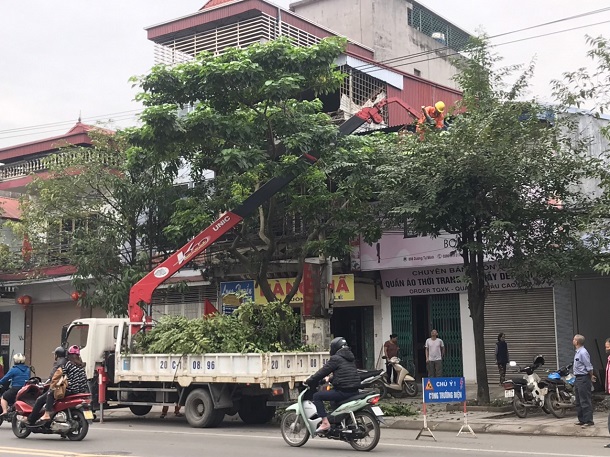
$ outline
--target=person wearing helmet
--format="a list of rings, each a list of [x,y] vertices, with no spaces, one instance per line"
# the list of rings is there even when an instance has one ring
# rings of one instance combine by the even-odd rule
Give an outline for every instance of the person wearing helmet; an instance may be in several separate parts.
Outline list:
[[[28,421],[30,425],[33,425],[39,417],[42,410],[48,399],[49,395],[53,398],[53,393],[50,389],[41,394],[37,399],[33,406],[32,411],[28,417]],[[49,377],[45,383],[48,384],[51,380],[58,369],[63,368],[66,363],[67,350],[61,346],[57,346],[52,353],[54,356],[54,362]]]
[[[442,129],[446,128],[444,120],[445,103],[441,101],[437,101],[434,106],[421,106],[423,115],[419,118],[418,122],[417,131],[420,132],[422,124],[427,123],[434,126],[438,129]]]
[[[355,358],[346,341],[343,337],[338,337],[331,340],[330,351],[330,358],[326,364],[317,372],[304,382],[311,387],[316,387],[322,379],[332,374],[332,381],[333,389],[316,392],[313,397],[313,402],[316,407],[318,416],[322,418],[320,425],[316,431],[318,433],[324,432],[330,429],[330,425],[324,405],[323,401],[334,401],[339,402],[356,395],[360,386],[361,382],[355,363]]]
[[[14,403],[18,392],[25,384],[30,377],[30,367],[25,364],[25,355],[18,353],[13,356],[13,367],[0,380],[0,385],[8,385],[10,382],[10,387],[2,396],[0,402],[2,409],[2,417],[8,412],[8,407]]]
[[[67,396],[76,394],[89,392],[85,368],[80,356],[80,348],[74,344],[67,350],[67,360],[62,369],[68,380],[68,385],[65,394]],[[52,383],[49,390],[50,393],[47,397],[45,405],[45,412],[40,421],[47,421],[51,419],[51,415],[53,412],[53,406],[55,399],[52,392],[53,388],[53,383]]]

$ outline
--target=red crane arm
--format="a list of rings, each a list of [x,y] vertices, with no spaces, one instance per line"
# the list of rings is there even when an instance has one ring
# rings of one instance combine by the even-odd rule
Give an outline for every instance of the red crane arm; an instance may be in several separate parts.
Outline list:
[[[284,188],[297,176],[300,167],[296,167],[294,172],[284,176],[274,177],[251,195],[237,208],[222,215],[208,227],[201,232],[185,245],[156,267],[131,288],[128,309],[129,318],[131,323],[142,323],[146,317],[140,303],[150,306],[154,290],[231,229],[252,213],[262,204]],[[381,109],[391,103],[398,103],[417,118],[414,110],[405,102],[397,98],[383,99],[372,107],[364,108],[342,124],[339,128],[340,135],[350,135],[366,122],[380,123],[384,120],[381,115]],[[310,165],[314,164],[318,158],[309,154],[303,154],[299,159]],[[151,314],[149,309],[147,314],[149,319]],[[137,332],[137,327],[132,330]]]

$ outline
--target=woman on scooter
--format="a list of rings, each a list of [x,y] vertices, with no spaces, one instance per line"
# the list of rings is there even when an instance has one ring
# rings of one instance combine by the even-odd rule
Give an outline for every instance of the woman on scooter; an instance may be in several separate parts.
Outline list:
[[[63,373],[68,377],[68,385],[66,391],[65,396],[88,392],[89,391],[86,374],[83,363],[80,357],[80,348],[74,344],[68,350],[67,362],[65,364],[63,368]],[[53,405],[55,399],[53,395],[48,395],[45,407],[45,412],[40,421],[47,421],[51,419],[51,415],[53,412]]]
[[[326,364],[317,372],[305,381],[306,384],[313,388],[317,387],[320,381],[324,378],[332,374],[332,381],[333,389],[316,392],[313,396],[313,402],[316,407],[318,416],[322,418],[320,425],[316,431],[316,433],[324,432],[330,429],[330,425],[324,405],[323,401],[333,401],[340,402],[357,394],[361,382],[360,377],[355,364],[355,357],[349,348],[345,339],[341,337],[337,337],[331,341],[330,350],[330,358]]]
[[[20,353],[13,355],[14,366],[7,372],[5,376],[0,379],[0,385],[11,383],[10,387],[2,396],[0,401],[2,409],[1,414],[3,416],[8,413],[8,409],[15,401],[18,392],[25,384],[30,377],[30,367],[25,364],[25,356]]]

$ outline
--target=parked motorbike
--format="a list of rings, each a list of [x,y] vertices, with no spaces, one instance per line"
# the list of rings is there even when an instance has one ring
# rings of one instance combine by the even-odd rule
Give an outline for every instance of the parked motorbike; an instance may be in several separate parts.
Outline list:
[[[545,398],[546,407],[548,411],[558,418],[564,417],[567,409],[574,407],[576,401],[574,389],[575,376],[569,372],[572,367],[572,363],[568,365],[561,367],[555,372],[550,373],[547,378],[548,386],[548,392]]]
[[[522,368],[513,361],[509,362],[511,367],[516,367],[520,373],[524,373],[524,376],[505,381],[503,384],[505,391],[505,398],[513,398],[513,408],[516,415],[521,418],[526,418],[529,409],[536,408],[541,408],[547,413],[549,413],[545,404],[545,399],[548,389],[547,381],[542,381],[535,371],[546,362],[541,354],[534,357],[533,364]]]
[[[50,434],[58,434],[72,441],[81,441],[88,433],[89,425],[93,420],[93,413],[91,409],[91,395],[87,393],[70,395],[54,402],[54,410],[49,421],[44,422],[29,426],[27,419],[32,410],[36,399],[46,391],[48,387],[39,378],[35,378],[33,382],[27,384],[18,391],[11,423],[13,432],[17,438],[26,439],[31,433]]]
[[[357,394],[339,403],[334,411],[330,412],[328,418],[332,427],[327,431],[316,435],[316,430],[322,419],[317,414],[316,408],[311,399],[314,392],[308,387],[301,392],[296,403],[287,408],[281,422],[281,434],[286,443],[293,447],[301,447],[312,437],[324,437],[330,439],[345,441],[351,445],[353,449],[360,451],[370,451],[376,447],[380,438],[380,423],[383,419],[383,411],[376,405],[380,398],[379,393],[366,392]]]
[[[387,379],[387,373],[383,370],[365,371],[360,369],[361,384],[361,388],[368,388],[377,391],[380,395],[381,399],[386,398],[388,394],[396,398],[401,398],[405,396],[412,397],[416,396],[418,392],[418,387],[415,379],[406,368],[400,365],[400,359],[396,357],[392,357],[390,362],[398,374],[398,378],[397,383],[389,383]]]
[[[387,394],[383,379],[385,375],[385,370],[374,370],[370,371],[359,369],[358,368],[358,372],[361,380],[361,389],[369,389],[375,391],[380,394],[380,398],[383,399]]]

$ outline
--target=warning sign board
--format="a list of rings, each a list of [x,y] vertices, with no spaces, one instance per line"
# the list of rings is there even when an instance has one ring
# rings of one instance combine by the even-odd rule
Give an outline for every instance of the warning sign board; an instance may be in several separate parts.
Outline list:
[[[422,381],[423,399],[424,403],[461,403],[466,401],[466,397],[465,378],[461,377],[453,377],[449,378],[424,378]]]

